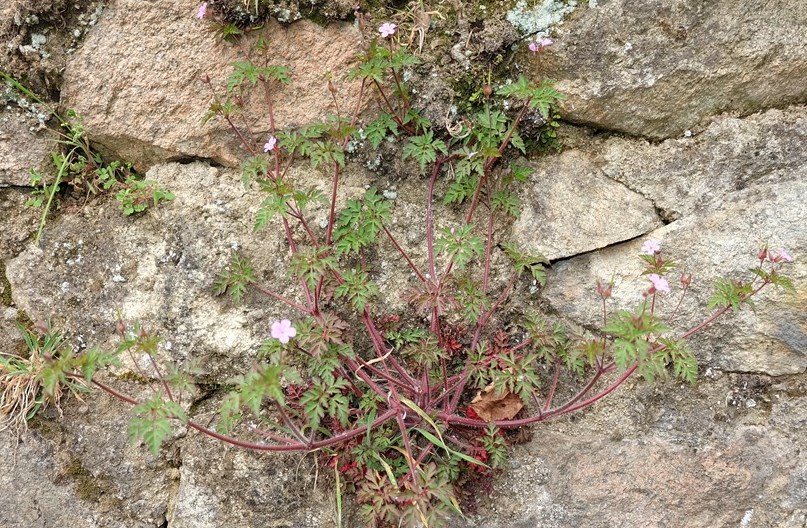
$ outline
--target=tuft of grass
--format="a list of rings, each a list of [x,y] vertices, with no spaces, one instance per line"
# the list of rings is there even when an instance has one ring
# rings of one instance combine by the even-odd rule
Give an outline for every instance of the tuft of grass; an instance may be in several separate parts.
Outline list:
[[[64,392],[62,384],[55,384],[48,395],[44,389],[43,375],[49,360],[59,355],[66,345],[59,334],[49,329],[41,339],[30,330],[18,324],[19,329],[23,336],[27,355],[21,355],[0,351],[0,431],[11,429],[18,435],[26,431],[28,422],[39,411],[49,404],[53,404],[61,412],[59,404]]]

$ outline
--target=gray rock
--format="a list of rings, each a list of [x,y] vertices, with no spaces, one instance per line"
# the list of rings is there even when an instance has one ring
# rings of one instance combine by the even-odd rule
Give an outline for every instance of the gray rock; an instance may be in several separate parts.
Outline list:
[[[23,113],[0,109],[0,188],[6,186],[30,186],[31,169],[42,171],[50,160],[50,153],[55,147],[55,142],[43,132],[32,132],[31,127],[36,125],[36,121],[26,118]]]
[[[7,272],[17,306],[26,311],[33,320],[51,320],[60,328],[73,329],[85,343],[104,343],[112,337],[118,307],[127,322],[138,320],[156,331],[171,329],[171,354],[176,361],[183,361],[205,350],[219,357],[228,356],[229,360],[220,364],[214,361],[208,367],[215,370],[243,357],[260,342],[260,338],[244,327],[254,318],[239,308],[223,314],[224,305],[214,301],[211,291],[217,274],[226,266],[233,249],[245,246],[267,252],[255,258],[266,269],[272,268],[264,259],[275,260],[274,251],[284,254],[276,232],[269,230],[252,235],[252,219],[262,197],[257,193],[244,191],[238,174],[197,163],[186,165],[172,164],[153,167],[147,176],[175,193],[175,201],[151,209],[144,217],[124,217],[114,201],[83,210],[84,215],[67,215],[59,222],[49,222],[40,247],[31,247],[7,263]]]
[[[564,120],[656,139],[674,137],[693,127],[704,117],[728,111],[750,114],[768,107],[803,102],[807,99],[807,50],[802,44],[803,27],[807,27],[807,5],[801,0],[782,0],[763,4],[746,0],[736,0],[705,3],[692,0],[661,2],[650,0],[615,0],[582,7],[552,35],[557,43],[534,61],[533,73],[558,80],[557,88],[569,96],[564,106]]]
[[[83,44],[68,61],[62,95],[63,105],[77,110],[93,140],[115,156],[132,161],[141,172],[158,162],[190,158],[212,159],[227,165],[238,165],[245,152],[226,125],[215,120],[203,128],[200,124],[213,96],[202,81],[208,73],[220,97],[233,62],[241,59],[238,47],[219,42],[207,20],[197,20],[194,15],[198,2],[189,0],[179,3],[167,0],[143,3],[137,0],[121,0],[109,6],[95,27],[89,31]],[[261,35],[280,45],[272,48],[271,64],[291,67],[292,84],[278,89],[273,93],[277,128],[303,125],[335,110],[324,74],[330,70],[337,85],[341,84],[358,48],[358,31],[345,24],[333,24],[324,29],[308,20],[287,27],[270,22]],[[256,135],[254,147],[262,146],[268,127],[262,93],[248,103],[248,108],[258,109],[258,114],[246,113]],[[338,94],[343,115],[352,106],[358,90],[347,83]]]
[[[127,414],[119,404],[103,397],[89,399],[84,406],[64,403],[64,414],[60,415],[52,406],[29,425],[29,432],[18,442],[11,431],[0,432],[0,447],[7,456],[0,457],[0,488],[7,494],[13,493],[20,499],[0,502],[0,522],[2,526],[48,528],[66,523],[107,528],[147,528],[161,525],[164,521],[171,487],[171,473],[165,460],[149,460],[141,449],[127,446]]]
[[[578,151],[568,151],[556,156],[542,158],[533,165],[536,170],[522,196],[522,213],[513,226],[513,241],[524,249],[542,254],[551,260],[570,256],[601,248],[636,237],[662,225],[651,201],[605,176],[595,165],[589,156]]]
[[[315,488],[316,478],[328,478],[322,474],[325,469],[316,467],[316,455],[297,454],[257,453],[222,446],[220,442],[207,438],[199,438],[185,444],[179,482],[175,500],[176,507],[169,519],[170,526],[180,528],[216,528],[224,525],[249,526],[316,528],[335,524],[334,518],[335,510],[328,497],[334,489]]]
[[[803,148],[807,140],[807,107],[793,106],[786,111],[772,110],[743,119],[724,116],[716,118],[701,132],[689,138],[667,140],[657,145],[618,137],[609,138],[600,150],[595,150],[598,164],[606,174],[647,197],[671,219],[709,208],[711,202],[723,200],[726,194],[760,182],[772,182],[807,176],[807,151]]]
[[[672,327],[680,333],[706,316],[705,304],[712,292],[712,282],[724,276],[736,278],[755,265],[757,252],[762,244],[768,243],[773,251],[783,246],[797,256],[796,262],[784,265],[783,272],[793,278],[798,293],[790,296],[774,289],[763,294],[764,301],[755,312],[745,310],[728,318],[721,319],[705,332],[694,339],[695,348],[704,362],[731,371],[760,372],[776,375],[804,372],[807,367],[805,327],[807,266],[803,256],[807,243],[807,232],[804,228],[805,210],[803,204],[807,203],[807,178],[795,173],[790,181],[762,184],[725,195],[722,200],[715,199],[709,209],[686,217],[649,233],[646,238],[660,241],[665,255],[680,263],[679,271],[670,276],[671,294],[662,294],[658,304],[659,314],[672,314],[682,289],[677,280],[683,270],[694,275],[693,287],[681,304],[680,313]],[[615,285],[612,308],[630,308],[640,302],[650,284],[646,277],[639,277],[644,265],[638,257],[642,239],[572,259],[554,266],[544,294],[554,308],[583,324],[598,325],[602,318],[600,302],[596,295],[596,280],[606,282],[613,277]]]
[[[494,493],[479,502],[479,511],[467,521],[451,525],[459,528],[566,527],[570,526],[603,527],[687,526],[692,527],[737,526],[797,526],[805,507],[803,486],[804,466],[799,455],[805,447],[805,439],[798,432],[807,418],[802,397],[789,396],[804,391],[803,375],[774,386],[766,376],[728,374],[694,386],[671,383],[652,385],[639,381],[627,384],[583,413],[582,419],[562,419],[536,425],[533,440],[514,449],[513,459],[524,468],[505,472],[494,483]],[[762,408],[730,407],[724,394],[744,390],[763,403]],[[559,395],[574,393],[564,384]],[[741,525],[741,519],[749,517],[748,524]]]
[[[42,213],[41,210],[23,207],[30,194],[22,189],[10,188],[0,188],[0,261],[10,258],[22,251],[25,242],[35,231]]]

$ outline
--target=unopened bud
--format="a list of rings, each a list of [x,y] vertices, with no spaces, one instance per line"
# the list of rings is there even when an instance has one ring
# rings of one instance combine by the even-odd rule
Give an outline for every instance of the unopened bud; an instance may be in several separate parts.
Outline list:
[[[682,284],[684,288],[688,288],[691,284],[692,280],[692,274],[682,274],[681,279],[681,284]]]
[[[605,288],[600,281],[597,281],[597,292],[599,296],[603,299],[609,299],[612,295],[612,290],[613,284],[609,283]]]
[[[760,261],[764,261],[768,256],[767,246],[761,248],[758,254],[758,258]]]
[[[126,330],[126,326],[122,319],[119,319],[116,326],[116,332],[121,336],[125,335]]]
[[[49,330],[49,326],[47,322],[42,320],[38,320],[33,326],[35,330],[42,334],[46,334]]]
[[[329,76],[328,81],[328,89],[333,96],[335,97],[337,92],[337,89],[331,78]]]
[[[492,86],[489,84],[485,84],[482,89],[483,94],[486,98],[490,98],[493,92]]]

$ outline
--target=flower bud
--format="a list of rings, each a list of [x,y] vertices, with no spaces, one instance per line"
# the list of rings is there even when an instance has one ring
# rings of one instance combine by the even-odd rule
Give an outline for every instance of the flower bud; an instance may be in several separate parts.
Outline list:
[[[764,261],[768,256],[767,246],[763,246],[765,247],[761,248],[758,254],[758,258],[760,261]]]
[[[603,299],[609,299],[612,295],[612,290],[613,284],[611,283],[608,284],[607,287],[603,287],[603,285],[598,279],[597,284],[597,292],[599,296]]]
[[[483,87],[482,90],[483,95],[487,98],[490,98],[493,92],[492,86],[491,85],[486,83]]]
[[[682,274],[681,279],[680,278],[681,283],[686,290],[687,287],[688,289],[691,284],[692,280],[692,274]]]

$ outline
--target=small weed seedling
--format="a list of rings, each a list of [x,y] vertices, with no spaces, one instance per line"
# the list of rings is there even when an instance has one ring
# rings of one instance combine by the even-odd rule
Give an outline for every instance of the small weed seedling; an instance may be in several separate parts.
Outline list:
[[[118,161],[105,163],[100,154],[92,149],[85,130],[78,115],[69,109],[64,117],[30,90],[1,70],[0,74],[12,88],[47,108],[50,115],[58,121],[61,130],[57,132],[57,150],[52,153],[51,157],[56,175],[52,183],[48,183],[45,175],[35,169],[31,170],[31,185],[34,189],[26,203],[27,207],[42,208],[43,212],[35,238],[35,243],[39,242],[49,214],[54,204],[54,200],[64,184],[71,186],[74,190],[94,195],[104,191],[114,191],[123,213],[127,216],[145,211],[149,204],[157,205],[162,201],[174,199],[173,194],[158,187],[155,182],[145,180],[133,171],[131,164]]]
[[[386,23],[366,49],[353,73],[360,95],[350,117],[340,113],[294,131],[274,129],[275,87],[291,82],[287,67],[271,64],[267,44],[260,40],[250,57],[235,63],[223,94],[207,79],[212,101],[207,118],[227,122],[248,154],[243,164],[243,183],[266,193],[254,229],[280,229],[291,251],[288,276],[299,285],[299,300],[287,298],[259,284],[249,257],[235,253],[214,288],[241,303],[250,288],[288,307],[289,317],[275,322],[260,352],[260,363],[230,383],[231,391],[223,398],[217,424],[211,428],[189,417],[179,403],[193,387],[193,371],[165,367],[157,355],[159,338],[120,322],[122,341],[117,353],[140,353],[150,358],[156,390],[147,401],[137,401],[92,376],[95,370],[115,357],[97,352],[43,357],[50,374],[37,374],[45,394],[54,394],[59,382],[91,383],[134,407],[130,434],[156,454],[177,423],[230,444],[259,451],[314,452],[334,470],[340,512],[342,492],[353,493],[369,526],[440,526],[459,506],[454,484],[473,475],[487,477],[505,464],[510,431],[581,410],[608,396],[636,372],[649,381],[672,376],[692,383],[698,367],[686,340],[729,311],[736,311],[767,286],[793,287],[779,271],[791,258],[786,251],[761,251],[751,280],[720,281],[708,306],[711,313],[681,335],[673,335],[659,313],[657,299],[674,293],[669,281],[676,266],[653,240],[641,249],[648,281],[644,301],[631,310],[609,311],[613,284],[599,284],[603,324],[601,330],[580,334],[538,313],[518,313],[513,301],[534,283],[544,284],[547,260],[502,239],[505,228],[520,213],[516,187],[528,179],[530,170],[507,159],[527,150],[528,143],[519,133],[519,125],[529,111],[551,120],[561,96],[549,82],[533,84],[523,77],[498,87],[484,85],[480,110],[463,121],[462,129],[443,137],[415,107],[403,73],[418,64],[418,59],[397,41],[395,24]],[[347,143],[358,138],[377,148],[390,135],[402,144],[400,156],[426,175],[422,260],[404,250],[392,228],[393,205],[372,187],[337,211]],[[370,263],[375,253],[390,251],[413,281],[404,298],[411,311],[387,314]],[[261,138],[254,135],[241,107],[250,90],[260,90],[271,130]],[[330,195],[298,186],[289,168],[303,161],[330,177]],[[454,226],[436,228],[435,203],[441,194],[443,202],[465,212]],[[329,210],[324,228],[311,218],[310,204],[324,200]],[[506,276],[493,281],[493,261],[500,256],[513,262]],[[380,108],[372,120],[362,122],[359,115],[368,97]],[[18,406],[17,416],[28,416],[36,391]],[[692,285],[686,274],[679,281],[682,298]],[[544,40],[535,46],[536,54],[550,44]]]

